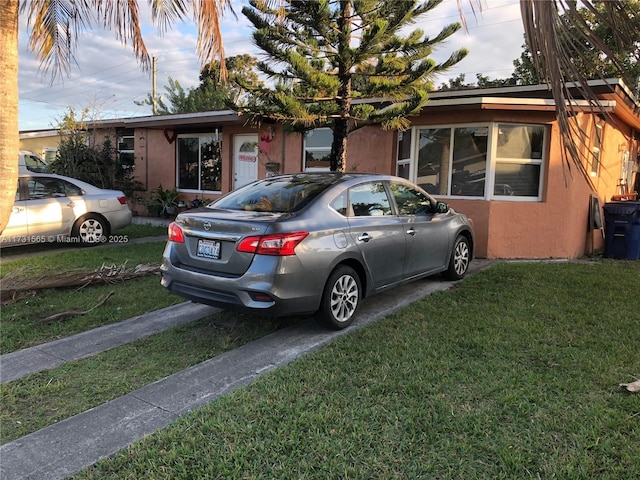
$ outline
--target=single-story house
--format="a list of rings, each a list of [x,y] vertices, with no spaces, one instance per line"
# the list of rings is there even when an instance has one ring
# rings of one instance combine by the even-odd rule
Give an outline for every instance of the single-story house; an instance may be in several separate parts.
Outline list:
[[[546,85],[518,86],[433,92],[419,116],[411,117],[411,128],[403,132],[382,130],[379,126],[363,127],[349,135],[346,170],[397,174],[421,185],[429,192],[471,218],[476,232],[476,256],[482,258],[573,258],[604,248],[603,232],[601,228],[602,206],[616,195],[631,193],[639,169],[640,104],[628,87],[618,79],[589,82],[601,100],[602,110],[593,111],[576,86],[573,93],[578,112],[573,117],[576,127],[586,134],[584,166],[590,177],[591,183],[572,165],[569,170],[564,160],[555,103]],[[135,175],[147,190],[175,187],[185,202],[197,198],[214,198],[256,179],[279,173],[328,170],[332,130],[320,128],[303,133],[293,132],[279,123],[264,121],[259,127],[251,126],[233,110],[97,121],[93,125],[97,134],[117,135],[124,154],[134,156]]]

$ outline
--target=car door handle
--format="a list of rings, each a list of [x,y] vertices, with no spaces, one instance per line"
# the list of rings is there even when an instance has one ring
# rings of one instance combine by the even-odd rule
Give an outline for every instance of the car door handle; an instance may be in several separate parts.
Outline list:
[[[358,241],[362,241],[366,243],[373,238],[367,233],[364,233],[357,237],[357,238]]]
[[[416,235],[417,232],[416,231],[414,228],[410,228],[410,229],[406,231],[406,234],[413,236]]]
[[[75,207],[75,202],[71,201],[66,205],[71,208]]]
[[[12,211],[14,212],[12,213],[18,213],[24,211],[24,208],[20,207],[13,207]]]

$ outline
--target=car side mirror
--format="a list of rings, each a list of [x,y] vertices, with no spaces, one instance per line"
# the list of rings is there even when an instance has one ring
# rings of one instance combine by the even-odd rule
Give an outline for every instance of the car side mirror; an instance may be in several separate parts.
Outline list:
[[[449,207],[447,203],[439,201],[436,204],[436,212],[439,213],[446,213],[449,211]]]

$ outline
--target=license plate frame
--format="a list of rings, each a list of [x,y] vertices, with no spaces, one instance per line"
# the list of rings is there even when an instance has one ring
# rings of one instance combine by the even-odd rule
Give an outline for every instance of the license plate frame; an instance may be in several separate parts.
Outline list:
[[[212,259],[216,260],[220,259],[221,247],[221,242],[215,240],[203,239],[198,239],[197,245],[196,256],[202,258]]]

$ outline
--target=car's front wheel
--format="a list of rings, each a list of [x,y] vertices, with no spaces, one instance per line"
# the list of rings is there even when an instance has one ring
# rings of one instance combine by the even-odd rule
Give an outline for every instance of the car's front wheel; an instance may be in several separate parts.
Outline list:
[[[471,260],[471,250],[469,241],[464,235],[459,235],[455,241],[447,270],[443,274],[446,279],[455,281],[463,278],[467,271]]]
[[[78,238],[80,243],[88,246],[101,244],[108,233],[108,224],[104,219],[96,215],[89,215],[78,220],[72,233],[73,236]]]
[[[361,298],[361,284],[359,276],[351,267],[345,266],[341,266],[332,272],[325,286],[320,308],[318,312],[318,319],[323,325],[336,330],[343,329],[351,325],[355,317]]]

